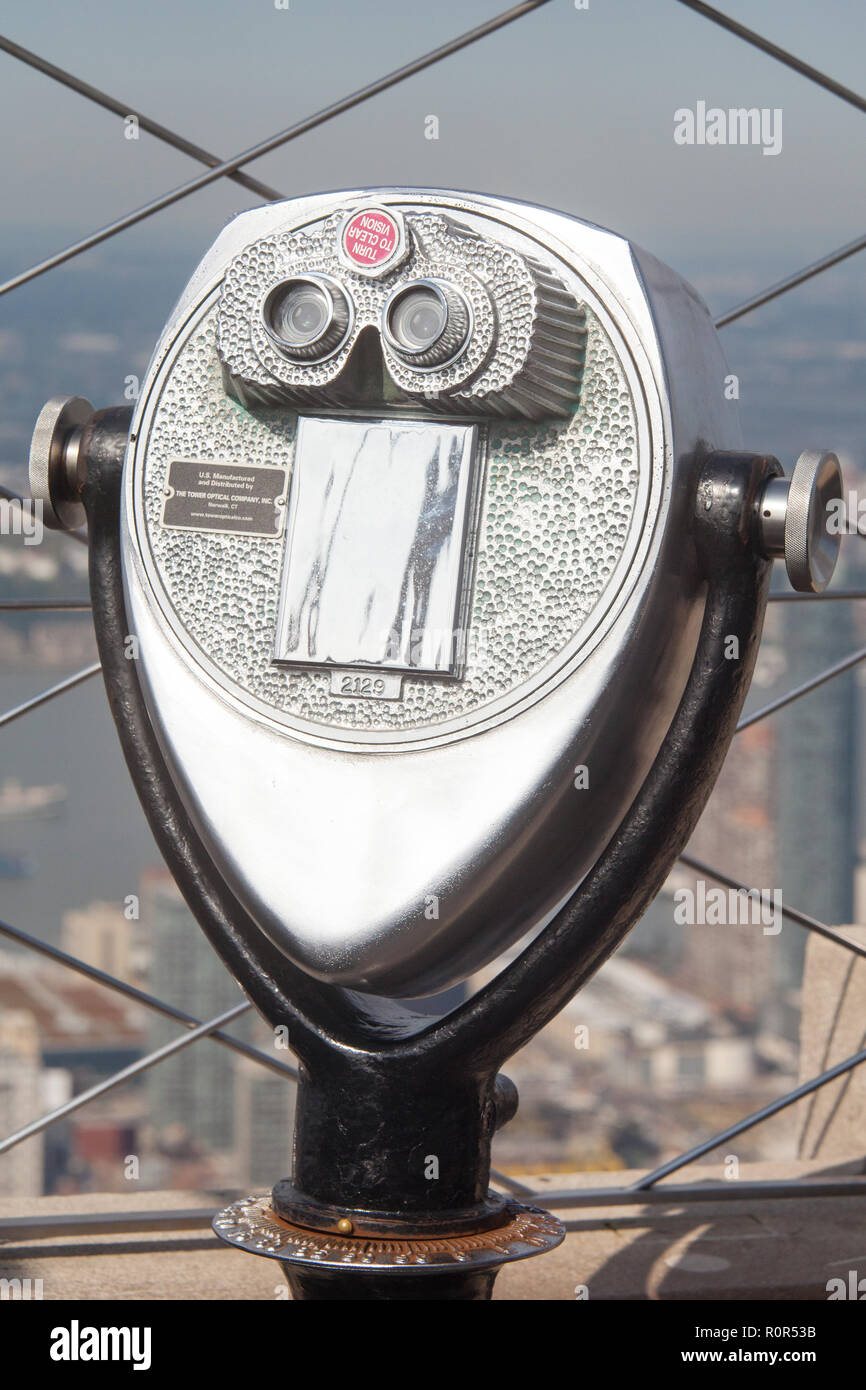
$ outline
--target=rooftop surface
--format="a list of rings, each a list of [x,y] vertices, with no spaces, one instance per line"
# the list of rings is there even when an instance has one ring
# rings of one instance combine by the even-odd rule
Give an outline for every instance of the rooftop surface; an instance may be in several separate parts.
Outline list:
[[[586,1297],[602,1300],[827,1300],[829,1279],[866,1276],[866,1179],[862,1177],[862,1192],[848,1196],[747,1196],[664,1202],[637,1197],[633,1205],[617,1204],[556,1209],[569,1230],[564,1244],[553,1252],[505,1267],[498,1277],[494,1297],[499,1300],[568,1301]],[[278,1262],[228,1247],[209,1232],[209,1213],[230,1199],[203,1192],[167,1191],[123,1194],[86,1194],[0,1201],[0,1278],[41,1280],[45,1300],[278,1300],[288,1295]],[[831,1168],[815,1163],[741,1165],[738,1184],[798,1179],[805,1183],[857,1177],[864,1167],[862,1162]],[[538,1175],[524,1180],[540,1191],[623,1187],[640,1179],[640,1172]],[[705,1183],[716,1174],[705,1166],[682,1170],[676,1185]],[[75,1221],[75,1230],[65,1229],[58,1221]],[[114,1228],[99,1226],[114,1214]]]

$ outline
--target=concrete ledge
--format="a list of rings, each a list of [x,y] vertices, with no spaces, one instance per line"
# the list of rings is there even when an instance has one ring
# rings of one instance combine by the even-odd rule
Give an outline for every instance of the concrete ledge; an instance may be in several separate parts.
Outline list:
[[[497,1281],[495,1298],[508,1301],[573,1301],[577,1296],[600,1300],[826,1300],[828,1279],[849,1277],[851,1269],[866,1279],[866,1178],[862,1194],[840,1197],[755,1197],[644,1203],[556,1209],[570,1231],[562,1247],[548,1254],[503,1268]],[[213,1193],[169,1191],[0,1200],[0,1278],[41,1280],[45,1300],[273,1300],[286,1297],[286,1286],[278,1262],[226,1247],[209,1232],[205,1215],[230,1199]],[[740,1182],[855,1176],[863,1171],[861,1162],[829,1168],[815,1163],[742,1165]],[[542,1191],[623,1187],[639,1179],[638,1172],[544,1175],[523,1180]],[[677,1182],[698,1185],[708,1180],[708,1168],[692,1168],[678,1175]],[[105,1213],[123,1219],[123,1229],[106,1228]],[[155,1229],[147,1214],[168,1213]],[[21,1228],[22,1217],[37,1223],[29,1232]]]

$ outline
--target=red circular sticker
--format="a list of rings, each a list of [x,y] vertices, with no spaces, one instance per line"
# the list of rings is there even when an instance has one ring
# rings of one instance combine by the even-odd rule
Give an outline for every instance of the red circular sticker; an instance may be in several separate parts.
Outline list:
[[[362,268],[374,268],[384,265],[396,252],[400,244],[400,227],[392,216],[379,208],[361,210],[352,215],[343,228],[342,243],[344,254],[350,262]]]

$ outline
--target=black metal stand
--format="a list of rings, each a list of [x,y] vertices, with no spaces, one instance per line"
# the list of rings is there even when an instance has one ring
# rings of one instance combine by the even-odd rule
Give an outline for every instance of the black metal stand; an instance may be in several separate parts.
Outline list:
[[[560,1243],[564,1228],[550,1215],[488,1193],[492,1133],[516,1110],[516,1091],[498,1072],[505,1060],[546,1024],[610,955],[656,894],[700,815],[734,733],[755,660],[769,582],[769,564],[758,553],[756,506],[766,477],[781,471],[777,461],[746,454],[715,454],[695,463],[694,537],[707,582],[705,614],[691,678],[655,765],[611,844],[576,893],[518,959],[473,998],[442,1018],[417,1015],[395,1002],[321,984],[279,954],[222,881],[174,789],[144,703],[135,667],[123,650],[127,634],[118,535],[121,465],[129,422],[128,410],[98,412],[81,442],[88,462],[83,498],[89,521],[92,605],[108,697],[133,779],[158,845],[202,929],[259,1010],[273,1026],[284,1025],[301,1068],[292,1181],[278,1183],[271,1199],[250,1199],[219,1214],[214,1225],[224,1240],[282,1261],[296,1299],[489,1299],[498,1267]],[[739,639],[740,660],[728,659],[730,637]]]

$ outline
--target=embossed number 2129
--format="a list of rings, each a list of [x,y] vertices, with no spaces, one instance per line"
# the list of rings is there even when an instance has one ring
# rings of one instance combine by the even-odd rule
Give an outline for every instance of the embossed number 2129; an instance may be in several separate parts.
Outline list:
[[[380,696],[384,694],[385,688],[384,679],[358,676],[344,676],[341,681],[341,693],[372,696]]]

